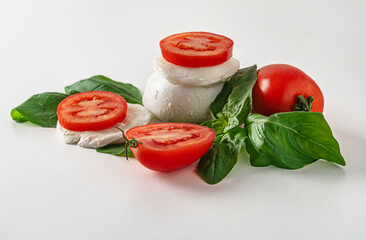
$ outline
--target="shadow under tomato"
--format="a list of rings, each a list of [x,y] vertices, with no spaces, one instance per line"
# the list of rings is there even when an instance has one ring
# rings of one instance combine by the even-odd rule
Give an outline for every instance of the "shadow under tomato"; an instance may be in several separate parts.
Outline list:
[[[250,157],[247,152],[242,150],[237,165],[242,166],[232,172],[243,171],[239,168],[250,168],[245,173],[248,178],[251,175],[270,174],[274,174],[283,175],[292,178],[296,178],[298,179],[305,178],[313,180],[324,178],[331,179],[335,181],[341,181],[346,174],[347,166],[344,167],[331,162],[320,159],[311,164],[305,166],[299,169],[294,169],[294,170],[276,167],[272,165],[264,167],[255,167],[250,164]],[[343,155],[348,166],[347,157],[344,153]],[[241,175],[241,173],[237,173],[235,174]],[[242,148],[245,149],[245,144]]]
[[[236,186],[229,178],[225,179],[221,182],[215,185],[209,185],[201,178],[197,172],[196,168],[198,164],[198,161],[193,164],[184,168],[178,170],[167,172],[153,172],[155,178],[163,184],[172,185],[182,189],[186,189],[204,194],[211,192],[222,193],[222,191],[228,191]]]
[[[244,144],[239,154],[239,158],[237,163],[232,170],[222,181],[215,185],[209,185],[203,181],[196,171],[198,161],[187,167],[174,171],[161,173],[159,172],[153,172],[154,176],[162,183],[170,185],[175,185],[181,188],[191,189],[204,192],[219,191],[230,191],[239,188],[245,188],[249,182],[253,184],[252,180],[258,177],[268,178],[277,177],[283,177],[291,181],[300,181],[302,180],[316,182],[328,181],[330,180],[335,183],[343,181],[346,176],[354,177],[356,175],[363,175],[366,171],[366,165],[364,162],[366,154],[366,139],[346,133],[338,131],[333,132],[340,145],[341,152],[346,162],[346,166],[341,166],[321,159],[300,169],[294,170],[283,169],[272,166],[264,167],[253,167],[250,163],[250,157],[246,150]]]

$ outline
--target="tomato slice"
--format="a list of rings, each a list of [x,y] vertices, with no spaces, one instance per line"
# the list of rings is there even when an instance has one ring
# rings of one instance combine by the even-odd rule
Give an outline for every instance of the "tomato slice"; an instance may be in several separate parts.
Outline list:
[[[215,131],[207,127],[195,124],[187,123],[154,123],[156,124],[151,124],[139,126],[132,128],[125,133],[128,140],[133,138],[141,142],[136,148],[131,148],[132,151],[136,159],[144,166],[152,170],[164,172],[179,169],[185,167],[193,163],[203,156],[208,151],[212,144],[216,135]]]
[[[58,120],[61,126],[69,130],[77,131],[98,130],[109,128],[122,121],[123,121],[126,116],[127,108],[127,103],[123,97],[115,93],[103,91],[91,91],[74,94],[66,98],[58,104],[57,112]]]
[[[163,58],[169,62],[180,66],[189,67],[204,67],[218,65],[228,60],[232,56],[233,42],[232,40],[224,36],[206,32],[186,32],[169,36],[160,41],[160,46]]]

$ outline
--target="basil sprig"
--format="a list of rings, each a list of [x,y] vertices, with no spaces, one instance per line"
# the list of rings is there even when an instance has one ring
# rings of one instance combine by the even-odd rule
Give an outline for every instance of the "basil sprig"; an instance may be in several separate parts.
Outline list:
[[[239,126],[244,123],[252,108],[252,100],[251,96],[253,87],[257,79],[256,69],[256,65],[250,67],[241,69],[225,83],[222,90],[210,107],[214,119],[203,123],[202,125],[207,126],[215,130],[217,134],[213,144],[200,160],[197,169],[198,173],[204,181],[210,184],[215,184],[219,182],[228,175],[236,163],[238,158],[238,154],[241,148],[246,135],[245,131]]]
[[[118,94],[125,98],[126,102],[130,103],[141,104],[142,106],[142,95],[138,88],[137,88],[131,84],[121,83],[101,75],[97,75],[77,82],[69,86],[65,87],[65,93],[47,92],[34,95],[11,111],[11,116],[14,121],[20,122],[24,122],[28,121],[42,127],[56,127],[57,121],[57,115],[56,113],[58,104],[65,98],[70,95],[81,92],[99,90],[113,92]]]
[[[243,143],[245,141],[246,149],[250,156],[251,165],[256,167],[272,165],[282,168],[291,169],[297,169],[321,159],[344,166],[345,162],[340,152],[340,147],[322,113],[314,113],[300,109],[296,112],[278,113],[268,117],[257,114],[250,114],[252,107],[252,89],[257,79],[256,66],[252,66],[238,71],[224,86],[220,93],[211,105],[211,111],[214,119],[201,124],[216,130],[217,135],[212,146],[206,154],[201,158],[197,168],[198,173],[208,184],[216,184],[228,175],[237,162],[238,154]],[[245,128],[238,127],[245,122]],[[311,101],[307,106],[311,107]]]
[[[228,131],[231,129],[244,123],[246,118],[251,111],[252,107],[252,89],[257,79],[257,71],[256,65],[250,67],[239,69],[224,85],[221,91],[212,103],[210,107],[211,113],[215,119],[202,124],[208,126],[216,125],[219,121],[219,126],[215,126],[214,130],[219,133]]]
[[[314,162],[319,159],[322,159],[345,166],[345,162],[340,152],[340,148],[338,143],[334,137],[330,128],[322,113],[302,112],[287,112],[285,113],[278,113],[268,117],[258,114],[250,114],[246,120],[245,127],[248,137],[245,141],[247,151],[250,155],[250,159],[251,165],[258,167],[272,165],[282,168],[291,169],[297,169]]]

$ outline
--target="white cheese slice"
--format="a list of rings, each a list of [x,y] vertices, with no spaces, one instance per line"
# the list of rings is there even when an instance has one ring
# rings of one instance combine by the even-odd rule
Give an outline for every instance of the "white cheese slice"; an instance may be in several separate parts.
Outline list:
[[[121,131],[115,128],[114,127],[98,131],[74,131],[68,130],[64,128],[59,124],[57,124],[57,132],[66,144],[76,144],[81,147],[88,148],[97,148],[105,146],[112,143],[120,143],[124,142]],[[121,123],[116,124],[116,126],[126,131],[131,128],[137,126],[147,124],[151,121],[151,113],[147,109],[140,105],[136,104],[128,104],[127,112],[126,117]]]
[[[156,71],[167,80],[173,84],[183,85],[188,86],[206,86],[225,81],[237,72],[239,68],[239,62],[236,58],[231,58],[225,62],[214,66],[206,67],[200,67],[196,68],[184,67],[173,64],[165,60],[162,56],[157,56],[153,62],[153,66]]]

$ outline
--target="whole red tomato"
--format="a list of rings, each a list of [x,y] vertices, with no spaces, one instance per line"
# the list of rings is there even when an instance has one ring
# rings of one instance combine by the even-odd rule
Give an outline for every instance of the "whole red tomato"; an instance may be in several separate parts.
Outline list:
[[[268,116],[280,112],[286,112],[293,111],[295,105],[297,101],[297,96],[302,95],[305,99],[311,95],[314,99],[311,105],[311,112],[323,112],[324,104],[324,100],[323,95],[319,87],[312,78],[299,69],[290,65],[282,64],[272,64],[260,68],[257,72],[258,79],[253,88],[252,94],[253,102],[253,112]]]

